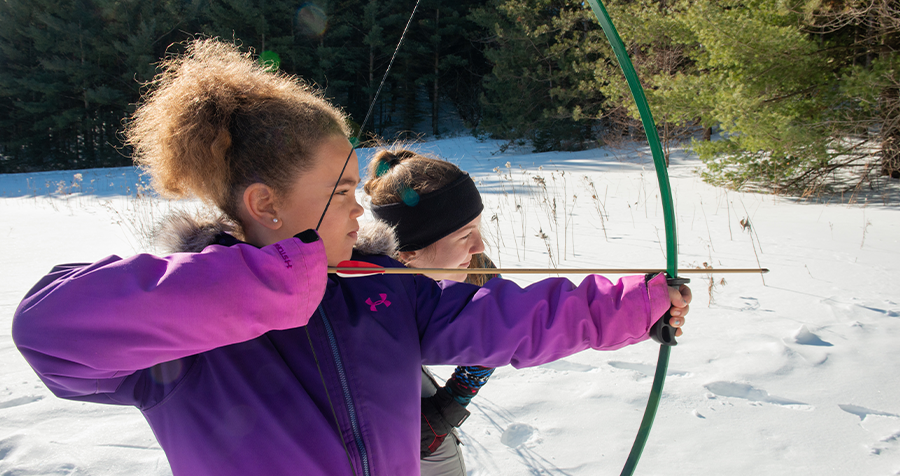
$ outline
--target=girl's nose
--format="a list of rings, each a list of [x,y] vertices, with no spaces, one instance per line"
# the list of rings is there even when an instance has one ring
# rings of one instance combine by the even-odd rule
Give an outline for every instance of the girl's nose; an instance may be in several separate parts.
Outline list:
[[[481,236],[479,232],[476,232],[471,235],[475,241],[470,248],[469,254],[475,254],[483,252],[485,250],[485,246]]]
[[[351,211],[351,218],[357,218],[363,215],[364,211],[364,209],[354,197],[354,203],[353,207]]]

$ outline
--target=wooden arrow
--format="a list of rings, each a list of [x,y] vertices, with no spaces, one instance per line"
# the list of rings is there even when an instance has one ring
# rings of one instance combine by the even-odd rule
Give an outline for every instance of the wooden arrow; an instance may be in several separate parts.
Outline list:
[[[666,271],[660,269],[632,268],[491,268],[387,268],[363,261],[343,261],[336,267],[329,267],[328,272],[343,277],[361,277],[382,274],[429,274],[452,273],[479,274],[630,274],[643,274]],[[768,273],[770,269],[764,268],[687,268],[678,270],[678,274],[713,274]]]

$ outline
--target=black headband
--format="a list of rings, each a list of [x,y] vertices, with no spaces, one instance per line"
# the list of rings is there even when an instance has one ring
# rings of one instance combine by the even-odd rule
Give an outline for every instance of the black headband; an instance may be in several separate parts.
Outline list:
[[[460,177],[442,189],[421,195],[408,188],[401,191],[402,202],[383,205],[372,205],[371,209],[374,216],[394,227],[400,244],[399,251],[415,251],[426,247],[454,232],[473,220],[481,213],[484,208],[479,191],[468,174],[463,173]]]

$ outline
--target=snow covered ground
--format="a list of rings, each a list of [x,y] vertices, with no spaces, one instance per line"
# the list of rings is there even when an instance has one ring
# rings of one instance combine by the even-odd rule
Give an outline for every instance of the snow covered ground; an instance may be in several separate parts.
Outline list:
[[[662,402],[636,475],[900,475],[900,289],[894,280],[900,270],[900,192],[896,186],[859,195],[801,201],[767,195],[734,193],[704,184],[695,174],[700,162],[686,154],[675,155],[670,172],[676,207],[681,267],[768,267],[768,275],[692,275],[694,300],[684,335],[673,350]],[[26,291],[56,263],[94,261],[110,254],[128,255],[150,249],[146,237],[154,220],[176,205],[149,196],[132,169],[109,169],[0,176],[0,248],[3,252],[0,280],[0,475],[171,475],[163,453],[137,409],[58,400],[45,388],[14,347],[9,332],[13,312]],[[457,163],[476,177],[485,196],[484,230],[491,256],[503,267],[665,267],[665,233],[655,174],[647,150],[595,150],[571,153],[530,154],[512,149],[500,154],[496,142],[457,137],[421,146]],[[636,433],[650,388],[659,346],[645,343],[614,352],[586,352],[535,369],[500,368],[470,407],[473,414],[462,429],[469,475],[619,475]],[[524,284],[540,278],[511,277]],[[446,378],[452,367],[435,369]]]

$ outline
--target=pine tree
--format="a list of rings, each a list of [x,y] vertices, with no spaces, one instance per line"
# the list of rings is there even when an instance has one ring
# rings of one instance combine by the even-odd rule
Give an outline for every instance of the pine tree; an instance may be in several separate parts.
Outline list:
[[[166,55],[183,51],[187,39],[197,36],[216,36],[255,52],[266,64],[290,74],[296,74],[324,89],[327,97],[347,110],[352,122],[362,122],[413,8],[414,0],[325,0],[300,6],[281,0],[263,2],[247,1],[163,0],[152,2],[133,0],[6,0],[0,3],[0,172],[120,165],[130,164],[129,151],[121,144],[120,130],[142,93],[142,84],[154,78],[158,61]],[[432,116],[431,133],[438,133],[439,102],[446,97],[461,108],[461,115],[475,127],[480,119],[479,84],[488,67],[477,43],[472,43],[472,23],[467,17],[470,8],[485,0],[469,0],[449,6],[425,0],[375,106],[375,115],[366,128],[379,133],[413,130],[427,114]]]
[[[418,25],[419,46],[415,53],[420,59],[417,63],[421,65],[417,82],[418,86],[427,88],[428,95],[431,103],[431,133],[436,136],[440,135],[439,124],[441,99],[446,97],[461,110],[460,115],[471,124],[476,126],[480,115],[472,106],[476,106],[480,90],[476,85],[488,71],[483,55],[472,40],[483,36],[483,30],[471,21],[468,14],[472,9],[483,6],[485,1],[472,1],[451,3],[429,0],[422,3],[422,15]]]
[[[568,0],[493,0],[488,7],[475,10],[472,17],[477,24],[491,30],[485,55],[494,67],[484,81],[484,129],[497,137],[508,139],[530,139],[536,150],[568,149],[588,147],[594,139],[594,128],[604,103],[604,96],[597,87],[588,86],[594,70],[584,65],[605,61],[611,55],[600,30],[585,4]]]
[[[247,51],[252,51],[262,60],[277,58],[277,64],[272,63],[273,67],[292,74],[309,73],[312,60],[312,51],[304,42],[305,37],[320,35],[326,21],[321,10],[314,3],[307,3],[298,8],[296,3],[282,0],[258,1],[236,0],[221,0],[206,3],[203,8],[199,31],[208,36],[218,37],[226,41],[233,41]]]
[[[26,37],[19,43],[28,54],[4,57],[3,84],[13,83],[17,88],[0,92],[11,107],[7,121],[21,122],[23,135],[13,140],[12,146],[25,146],[21,151],[28,160],[27,168],[76,168],[95,162],[98,153],[97,146],[114,135],[116,122],[105,105],[123,99],[119,92],[104,86],[105,71],[101,64],[106,60],[94,47],[95,38],[102,28],[102,21],[91,7],[79,1],[46,3],[40,1],[26,5],[7,3],[18,24],[14,31]]]
[[[414,5],[408,2],[393,0],[369,0],[363,10],[364,15],[362,27],[363,43],[366,47],[365,78],[357,85],[365,95],[367,109],[374,99],[409,16]],[[396,113],[396,94],[403,79],[398,78],[400,63],[396,63],[374,106],[373,116],[366,128],[378,135],[384,135],[394,124],[394,117]],[[358,120],[363,121],[364,113],[359,115]]]
[[[175,29],[190,13],[191,4],[180,2],[151,2],[99,0],[28,1],[12,0],[0,3],[0,108],[4,112],[0,118],[0,169],[6,172],[122,165],[131,164],[127,151],[123,152],[119,135],[123,121],[140,95],[140,82],[153,77],[153,64],[162,54]]]
[[[869,179],[873,169],[891,175],[900,134],[897,94],[899,9],[886,1],[867,2],[854,19],[852,3],[788,3],[777,0],[727,1],[696,0],[671,3],[655,2],[617,4],[626,25],[624,34],[634,49],[655,58],[648,64],[660,64],[668,56],[677,60],[674,68],[644,71],[650,105],[665,121],[719,127],[722,140],[695,142],[694,147],[707,167],[703,175],[712,182],[737,187],[750,185],[771,190],[807,194],[829,184],[836,177],[835,172],[863,167],[863,174],[844,175],[836,184],[853,187]],[[878,129],[880,150],[874,146],[869,132]],[[866,167],[880,156],[881,168]],[[866,18],[873,10],[882,12],[876,19]],[[615,102],[622,96],[606,90]]]

